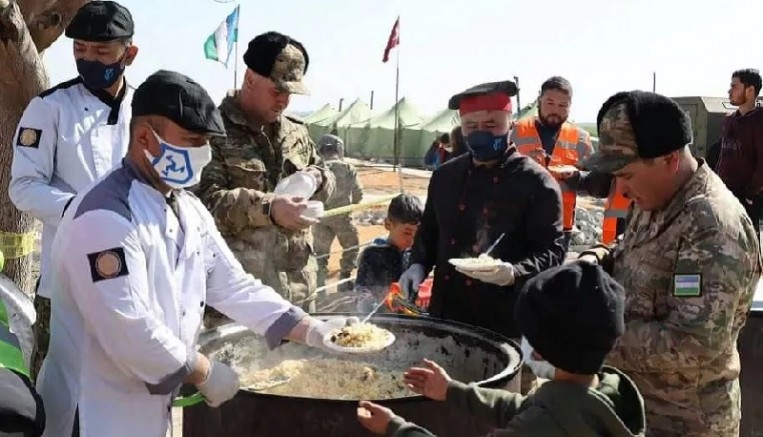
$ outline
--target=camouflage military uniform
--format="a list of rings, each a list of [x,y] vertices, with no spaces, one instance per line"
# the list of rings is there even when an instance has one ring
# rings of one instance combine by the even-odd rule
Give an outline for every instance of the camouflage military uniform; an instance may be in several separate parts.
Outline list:
[[[712,437],[738,436],[741,413],[739,377],[740,363],[737,347],[738,334],[745,323],[762,267],[755,231],[742,206],[707,164],[700,160],[697,171],[662,210],[644,212],[634,205],[622,241],[612,249],[600,246],[590,250],[626,289],[626,332],[607,359],[607,364],[621,369],[634,380],[645,399],[648,435],[686,437],[704,436]],[[611,143],[607,130],[623,120],[602,121],[604,134],[600,136],[600,151],[626,161],[634,158],[636,148]]]
[[[256,126],[246,120],[238,104],[236,93],[230,93],[220,105],[227,133],[227,138],[215,138],[210,141],[213,154],[212,162],[204,169],[201,181],[196,191],[212,213],[221,232],[245,270],[306,311],[314,311],[317,268],[312,249],[312,236],[309,229],[301,231],[292,231],[277,227],[264,212],[262,204],[272,198],[271,192],[282,178],[309,167],[318,168],[322,175],[323,183],[315,197],[316,200],[324,200],[333,193],[335,184],[333,175],[325,169],[305,126],[293,117],[281,116],[269,133],[267,126]],[[209,327],[216,322],[205,317],[205,325]]]
[[[319,285],[323,285],[327,273],[328,257],[333,239],[337,238],[343,250],[340,266],[341,279],[349,278],[357,263],[359,238],[357,229],[350,214],[344,214],[339,216],[329,217],[321,220],[320,224],[313,226],[313,231],[319,271]],[[326,203],[324,207],[328,210],[358,203],[362,200],[363,191],[354,166],[341,160],[331,160],[326,163],[330,171],[334,174],[336,181],[336,190]]]

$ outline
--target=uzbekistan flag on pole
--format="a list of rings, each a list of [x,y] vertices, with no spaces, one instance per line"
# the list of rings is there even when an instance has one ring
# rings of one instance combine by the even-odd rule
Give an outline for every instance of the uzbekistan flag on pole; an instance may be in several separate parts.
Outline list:
[[[205,58],[223,63],[227,67],[229,58],[233,49],[233,45],[237,40],[239,16],[239,6],[237,6],[233,12],[227,17],[225,21],[221,23],[213,34],[209,36],[204,45]]]

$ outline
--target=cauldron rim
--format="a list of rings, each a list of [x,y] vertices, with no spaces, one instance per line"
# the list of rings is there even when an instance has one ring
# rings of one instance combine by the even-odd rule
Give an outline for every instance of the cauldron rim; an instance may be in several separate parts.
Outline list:
[[[490,343],[494,347],[505,351],[512,350],[519,356],[519,360],[513,367],[509,365],[492,377],[475,383],[477,386],[493,388],[503,386],[514,377],[522,366],[524,359],[520,346],[513,340],[491,330],[476,326],[454,321],[424,316],[413,316],[398,314],[379,314],[372,317],[371,320],[399,320],[415,322],[419,321],[448,327],[450,332],[456,332],[461,331],[472,335],[476,334],[484,341]],[[356,404],[359,400],[349,400],[292,396],[256,392],[241,388],[237,394],[261,398],[288,399],[289,401],[311,403],[316,401],[343,404],[347,403]],[[201,348],[210,341],[218,337],[214,334],[224,333],[226,335],[235,334],[249,329],[236,323],[231,323],[214,328],[200,334],[197,347]],[[366,399],[377,403],[390,404],[412,402],[430,401],[425,396],[416,394],[411,396],[380,399]],[[338,313],[310,313],[311,316],[324,320],[329,320],[337,317],[361,316],[365,314]]]

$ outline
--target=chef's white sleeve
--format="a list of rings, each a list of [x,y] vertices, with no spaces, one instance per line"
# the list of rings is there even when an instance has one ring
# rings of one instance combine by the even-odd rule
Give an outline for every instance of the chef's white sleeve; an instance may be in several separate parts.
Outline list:
[[[69,192],[51,184],[56,164],[56,151],[58,140],[58,120],[57,109],[53,108],[40,97],[35,97],[25,109],[12,140],[13,156],[11,168],[11,180],[9,184],[9,196],[17,209],[30,214],[44,223],[57,226],[67,205],[74,196],[73,192]]]
[[[181,385],[189,373],[196,367],[196,353],[192,348],[188,348],[156,315],[154,304],[150,298],[146,259],[134,224],[117,214],[106,210],[94,210],[74,219],[67,228],[62,253],[65,258],[55,262],[62,262],[69,280],[68,286],[86,325],[95,336],[109,358],[124,371],[143,381],[151,394],[170,394]]]
[[[222,313],[253,331],[265,336],[268,346],[274,349],[308,313],[290,303],[271,288],[244,271],[215,226],[211,216],[205,217],[209,231],[205,242],[207,254],[212,259],[207,274],[207,303]]]

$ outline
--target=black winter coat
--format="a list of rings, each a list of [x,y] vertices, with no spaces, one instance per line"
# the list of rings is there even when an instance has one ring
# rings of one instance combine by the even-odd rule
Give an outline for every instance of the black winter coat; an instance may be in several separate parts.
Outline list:
[[[517,294],[523,282],[539,272],[562,263],[565,256],[562,227],[562,201],[559,185],[544,168],[531,159],[519,154],[512,145],[503,162],[490,168],[474,165],[470,155],[466,154],[449,161],[435,171],[431,178],[423,217],[411,255],[410,264],[422,264],[427,272],[436,267],[429,311],[431,316],[480,326],[516,339],[520,336],[515,321],[514,310]],[[448,259],[477,256],[489,247],[496,238],[505,231],[506,235],[491,255],[514,265],[518,279],[513,286],[502,287],[473,280],[457,272]]]

